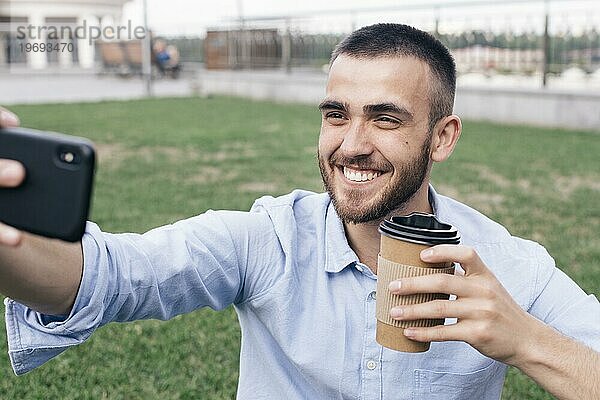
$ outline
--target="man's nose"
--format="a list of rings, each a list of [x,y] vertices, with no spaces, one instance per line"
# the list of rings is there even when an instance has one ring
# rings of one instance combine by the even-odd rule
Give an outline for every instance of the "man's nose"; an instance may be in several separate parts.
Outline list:
[[[353,122],[348,125],[348,129],[345,133],[343,141],[340,147],[340,149],[346,157],[354,157],[371,154],[373,151],[373,146],[366,128],[362,122]]]

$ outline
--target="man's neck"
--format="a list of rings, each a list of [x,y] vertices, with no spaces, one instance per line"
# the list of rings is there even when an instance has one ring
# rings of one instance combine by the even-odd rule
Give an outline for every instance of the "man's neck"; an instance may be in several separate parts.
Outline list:
[[[344,222],[345,233],[349,244],[358,257],[360,262],[366,265],[377,275],[377,261],[380,245],[380,234],[378,230],[379,225],[383,219],[359,224]],[[418,212],[433,213],[428,196],[428,185],[425,190],[421,190],[403,207],[394,211],[384,218],[388,218],[394,215],[406,215],[412,212]]]

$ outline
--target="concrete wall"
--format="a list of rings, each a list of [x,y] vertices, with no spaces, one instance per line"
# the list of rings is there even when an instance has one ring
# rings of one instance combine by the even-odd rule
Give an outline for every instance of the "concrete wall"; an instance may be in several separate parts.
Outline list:
[[[272,100],[286,102],[292,102],[309,103],[317,105],[324,97],[327,76],[323,73],[308,73],[296,72],[289,74],[279,71],[210,71],[204,70],[198,74],[199,87],[203,94],[221,94],[238,96],[261,100]]]
[[[593,130],[600,131],[600,93],[571,92],[567,91],[547,89],[511,89],[462,87],[458,89],[455,105],[455,112],[466,119],[486,120],[509,123],[519,123],[531,125]]]
[[[511,89],[491,88],[469,86],[458,88],[456,97],[455,112],[464,119],[485,120],[511,124],[515,123],[551,127],[559,127],[600,131],[600,92],[580,92],[546,89]],[[288,102],[300,102],[318,105],[325,93],[326,77],[325,73],[305,72],[296,72],[289,74],[279,71],[202,71],[198,76],[198,87],[203,94],[221,94]]]

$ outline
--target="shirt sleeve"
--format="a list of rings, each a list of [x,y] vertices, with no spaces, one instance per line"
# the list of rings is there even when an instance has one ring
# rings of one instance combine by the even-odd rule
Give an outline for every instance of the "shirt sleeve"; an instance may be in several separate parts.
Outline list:
[[[88,222],[82,242],[84,257],[83,277],[71,314],[63,316],[50,316],[41,314],[11,299],[5,299],[9,358],[16,375],[25,373],[47,361],[70,347],[84,342],[96,329],[109,322],[154,318],[163,320],[206,306],[219,310],[252,294],[252,290],[261,290],[254,284],[245,284],[248,252],[253,240],[260,240],[252,232],[268,235],[273,229],[264,213],[218,212],[210,211],[205,214],[152,230],[144,234],[113,234],[102,232],[96,224]],[[244,221],[235,227],[231,225],[236,221]],[[257,260],[261,255],[252,256]]]
[[[581,342],[595,350],[600,352],[600,303],[594,294],[587,294],[569,277],[554,265],[554,261],[543,248],[539,248],[538,259],[540,271],[536,291],[537,295],[528,312],[565,335]]]

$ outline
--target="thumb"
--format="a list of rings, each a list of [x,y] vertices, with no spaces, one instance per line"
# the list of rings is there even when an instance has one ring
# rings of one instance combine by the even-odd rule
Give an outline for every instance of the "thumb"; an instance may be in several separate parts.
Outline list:
[[[20,125],[20,121],[18,117],[13,113],[1,107],[0,108],[0,128],[16,127]]]
[[[18,246],[21,242],[23,238],[22,232],[12,227],[2,223],[0,223],[0,245],[3,245],[13,247]]]

